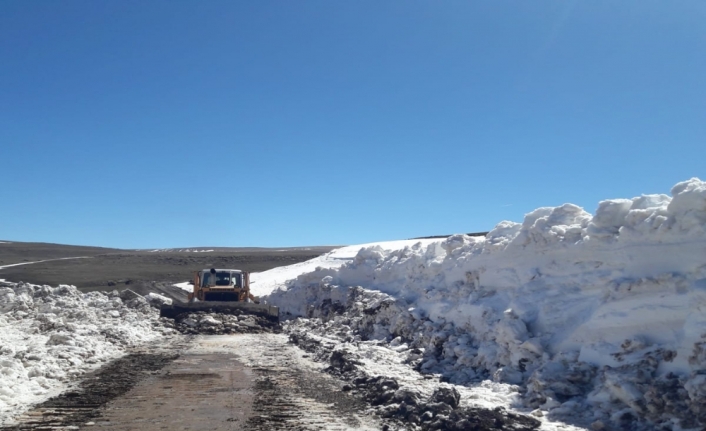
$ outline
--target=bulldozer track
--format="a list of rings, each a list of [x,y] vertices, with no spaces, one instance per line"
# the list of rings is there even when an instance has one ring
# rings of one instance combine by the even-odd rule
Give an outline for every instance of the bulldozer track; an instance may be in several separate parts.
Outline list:
[[[284,336],[267,334],[264,338],[253,335],[246,335],[243,341],[253,344],[259,348],[239,351],[239,356],[245,363],[249,363],[256,374],[253,412],[246,425],[246,429],[259,430],[331,430],[380,429],[380,426],[372,426],[369,420],[362,420],[362,413],[366,406],[364,402],[340,390],[340,382],[317,370],[302,365],[302,352],[288,344]],[[259,354],[253,355],[256,350]]]
[[[119,359],[89,376],[77,388],[48,401],[24,414],[17,425],[0,428],[0,430],[72,430],[81,429],[109,431],[154,430],[289,430],[296,431],[341,430],[380,430],[379,424],[364,415],[365,402],[339,390],[342,383],[316,369],[316,365],[303,358],[303,352],[287,343],[285,336],[274,334],[245,334],[238,335],[194,337],[191,345],[177,354],[133,355]]]
[[[334,383],[314,379],[304,371],[275,367],[260,367],[254,370],[258,375],[255,384],[255,395],[253,414],[247,422],[247,430],[347,430],[361,427],[361,423],[355,414],[365,407],[360,401],[344,396]]]

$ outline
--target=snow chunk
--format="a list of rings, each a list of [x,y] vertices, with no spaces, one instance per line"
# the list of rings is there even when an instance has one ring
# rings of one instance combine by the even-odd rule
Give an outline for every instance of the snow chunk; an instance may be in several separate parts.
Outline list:
[[[703,234],[706,230],[706,183],[701,181],[697,177],[677,184],[671,190],[674,199],[669,203],[668,208],[670,216],[674,218],[674,223],[679,230],[696,234]]]
[[[151,304],[158,308],[162,305],[172,305],[172,299],[156,293],[151,292],[145,296],[145,299]]]
[[[625,223],[626,218],[633,205],[633,201],[628,199],[611,200],[601,201],[595,215],[589,224],[586,232],[593,238],[610,239],[617,237],[621,228]]]

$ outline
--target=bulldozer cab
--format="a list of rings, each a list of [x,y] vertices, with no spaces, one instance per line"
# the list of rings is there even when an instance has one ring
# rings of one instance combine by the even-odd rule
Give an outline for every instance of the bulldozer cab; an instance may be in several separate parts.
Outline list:
[[[250,302],[257,302],[257,299],[250,294],[249,285],[249,273],[240,270],[230,269],[218,269],[212,268],[199,271],[194,274],[194,291],[189,296],[189,300],[208,301],[224,301],[231,302],[235,301]]]
[[[243,287],[243,275],[241,271],[231,270],[215,270],[215,272],[211,272],[211,270],[204,270],[199,272],[199,279],[202,280],[200,284],[201,287],[208,287],[212,286],[223,287],[227,286],[241,288]]]

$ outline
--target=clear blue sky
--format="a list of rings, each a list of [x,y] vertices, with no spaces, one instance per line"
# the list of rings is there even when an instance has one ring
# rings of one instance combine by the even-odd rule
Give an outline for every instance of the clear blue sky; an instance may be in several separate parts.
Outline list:
[[[138,248],[184,246],[284,246],[355,243],[489,229],[503,219],[519,221],[533,208],[573,202],[593,211],[600,199],[669,192],[671,185],[694,176],[706,178],[706,2],[696,1],[125,1],[3,0],[0,11],[0,239]]]

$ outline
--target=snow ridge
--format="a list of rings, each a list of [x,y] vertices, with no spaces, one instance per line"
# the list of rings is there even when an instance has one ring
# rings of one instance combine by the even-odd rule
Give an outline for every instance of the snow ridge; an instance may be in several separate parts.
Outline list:
[[[378,322],[367,336],[388,342],[400,336],[429,353],[421,370],[441,374],[454,383],[469,383],[488,378],[522,386],[526,392],[525,403],[556,417],[599,428],[665,425],[687,428],[706,424],[706,407],[700,403],[706,393],[706,318],[703,312],[706,306],[706,183],[696,178],[676,184],[668,195],[645,195],[631,199],[602,200],[593,216],[574,204],[538,209],[526,215],[523,223],[501,222],[484,238],[459,235],[425,245],[418,244],[393,250],[375,246],[361,248],[354,259],[334,268],[321,268],[299,275],[266,299],[293,316],[307,316],[307,310],[327,299],[348,306],[348,289],[355,286],[388,294],[395,301],[394,320]],[[405,325],[392,323],[401,319]]]

